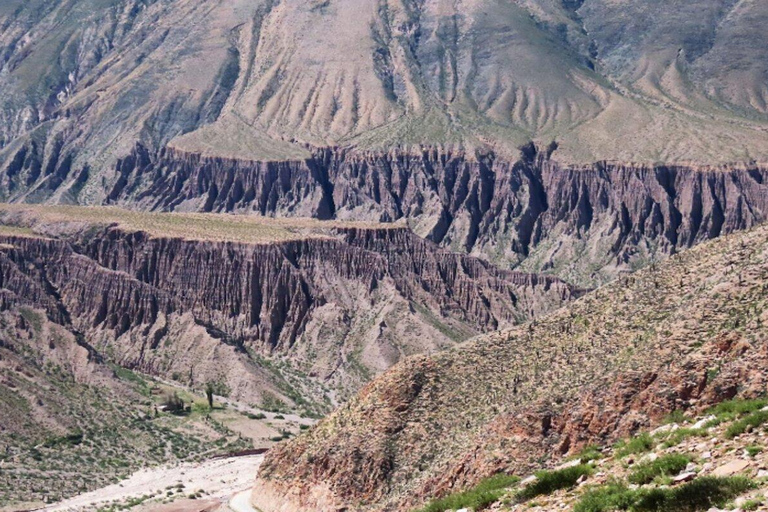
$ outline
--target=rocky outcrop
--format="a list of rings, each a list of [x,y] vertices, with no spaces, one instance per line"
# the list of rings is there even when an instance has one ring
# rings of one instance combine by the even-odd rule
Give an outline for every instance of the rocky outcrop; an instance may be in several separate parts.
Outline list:
[[[523,476],[591,443],[608,444],[659,421],[675,409],[701,410],[725,398],[761,396],[768,385],[768,339],[765,291],[768,268],[768,227],[759,228],[703,244],[602,288],[540,320],[507,331],[491,334],[431,357],[419,356],[406,360],[365,387],[358,396],[301,437],[276,447],[267,455],[253,493],[254,505],[263,511],[412,510],[428,499],[461,489],[500,471]]]
[[[536,317],[580,295],[581,291],[555,278],[500,270],[479,259],[445,252],[403,228],[335,228],[332,235],[258,244],[184,240],[97,226],[79,229],[59,239],[4,235],[0,239],[6,246],[0,254],[0,281],[4,289],[3,303],[10,306],[22,301],[46,310],[54,321],[70,324],[123,365],[196,383],[222,378],[242,398],[260,397],[259,380],[271,380],[264,370],[255,382],[251,377],[260,357],[282,358],[343,394],[355,389],[372,375],[384,370],[406,355],[442,349],[474,334]],[[269,391],[290,402],[289,391],[271,386]],[[199,354],[178,359],[180,348]],[[231,369],[220,365],[223,360],[230,361]]]
[[[256,212],[265,215],[388,221],[406,218],[417,233],[445,247],[484,257],[497,264],[533,271],[546,271],[587,286],[604,282],[649,260],[687,248],[699,242],[755,225],[768,215],[768,169],[761,165],[714,168],[687,166],[655,166],[603,163],[580,167],[564,166],[549,157],[553,148],[540,152],[532,145],[525,148],[520,161],[507,161],[492,154],[475,154],[435,149],[412,152],[364,153],[340,149],[317,150],[313,158],[300,161],[259,162],[203,157],[167,148],[155,159],[142,146],[118,165],[120,177],[109,197],[110,201],[153,210],[183,210],[229,212]]]

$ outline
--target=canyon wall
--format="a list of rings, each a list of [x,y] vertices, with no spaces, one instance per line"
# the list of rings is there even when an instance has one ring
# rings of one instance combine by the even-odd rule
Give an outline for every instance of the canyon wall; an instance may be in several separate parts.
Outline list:
[[[140,146],[118,165],[119,177],[107,201],[151,210],[253,212],[263,215],[389,221],[406,218],[416,233],[447,248],[483,257],[500,266],[553,274],[581,285],[594,286],[652,260],[726,233],[747,228],[765,220],[768,209],[768,169],[762,165],[708,168],[681,165],[659,166],[604,163],[578,167],[561,165],[551,158],[552,147],[541,151],[532,145],[525,147],[518,161],[504,160],[493,154],[468,154],[458,151],[431,149],[420,151],[361,152],[338,149],[317,150],[310,160],[260,162],[204,157],[167,148],[156,157]]]
[[[70,325],[100,352],[122,365],[196,385],[212,380],[221,381],[238,397],[257,403],[268,393],[289,404],[301,396],[311,396],[320,402],[329,390],[344,396],[406,355],[441,350],[473,335],[541,315],[580,295],[582,291],[555,278],[500,270],[482,260],[441,250],[402,227],[362,228],[337,228],[328,236],[261,244],[183,240],[101,226],[81,227],[57,239],[7,234],[0,237],[0,283],[3,287],[2,302],[7,307],[29,304],[46,311],[51,320]],[[290,367],[275,373],[264,361],[271,358],[283,359]]]

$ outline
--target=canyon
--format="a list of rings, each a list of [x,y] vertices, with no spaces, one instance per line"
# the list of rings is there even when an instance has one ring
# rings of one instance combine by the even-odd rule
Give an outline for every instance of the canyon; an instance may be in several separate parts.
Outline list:
[[[274,445],[260,467],[252,500],[264,512],[410,510],[503,473],[521,475],[558,464],[591,443],[603,446],[657,425],[670,412],[698,415],[717,401],[757,397],[766,390],[765,286],[768,243],[768,7],[760,1],[568,0],[5,0],[0,3],[0,416],[0,508],[9,500],[56,500],[114,480],[128,469],[257,447],[232,424],[258,434],[258,449]],[[164,409],[180,393],[189,405],[177,415]]]
[[[308,413],[320,414],[405,356],[444,349],[473,335],[537,317],[582,294],[582,290],[552,277],[501,270],[479,259],[443,251],[401,226],[357,223],[287,222],[201,215],[132,213],[114,209],[2,206],[0,212],[5,227],[1,237],[0,272],[4,308],[29,306],[44,310],[51,321],[71,327],[99,353],[116,364],[199,388],[212,381],[220,384],[233,399],[265,406],[301,407]]]
[[[156,160],[141,146],[119,164],[120,178],[108,197],[111,203],[149,210],[229,212],[283,217],[300,216],[327,219],[348,219],[390,222],[405,219],[416,233],[446,248],[484,258],[501,267],[553,274],[576,284],[591,287],[700,242],[764,222],[768,213],[767,188],[768,168],[760,164],[710,167],[685,165],[636,165],[605,162],[581,166],[564,166],[551,156],[556,147],[540,148],[532,144],[523,147],[519,160],[505,160],[495,155],[426,148],[419,152],[366,153],[327,149],[303,161],[252,162],[195,155],[168,149]]]

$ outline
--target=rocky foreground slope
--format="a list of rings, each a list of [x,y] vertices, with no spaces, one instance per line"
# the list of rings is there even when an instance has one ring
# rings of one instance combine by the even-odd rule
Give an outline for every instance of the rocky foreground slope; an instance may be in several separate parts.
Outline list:
[[[306,434],[269,452],[254,487],[254,504],[263,511],[404,510],[475,483],[498,472],[524,475],[593,443],[610,443],[652,425],[676,409],[697,411],[727,398],[763,395],[768,384],[768,349],[765,287],[768,270],[768,227],[763,226],[707,243],[607,285],[540,320],[509,330],[484,336],[434,356],[418,356],[406,360],[364,388],[359,395]]]
[[[52,321],[74,328],[100,353],[117,364],[198,387],[213,381],[234,398],[271,407],[299,405],[317,413],[329,407],[337,395],[343,396],[409,354],[438,351],[472,335],[534,318],[580,295],[582,291],[554,278],[500,270],[478,259],[445,252],[396,225],[286,221],[221,216],[145,214],[109,209],[1,206],[0,214],[6,226],[0,233],[0,280],[4,308],[28,305],[45,310]]]

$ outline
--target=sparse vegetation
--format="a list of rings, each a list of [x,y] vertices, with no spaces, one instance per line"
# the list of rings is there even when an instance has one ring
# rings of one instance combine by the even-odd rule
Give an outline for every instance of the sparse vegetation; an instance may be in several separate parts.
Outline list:
[[[617,510],[624,510],[634,512],[700,512],[714,506],[723,506],[730,500],[754,486],[749,479],[738,477],[719,478],[714,477],[703,477],[675,488],[631,489],[619,482],[613,482],[588,491],[574,507],[574,512],[605,512]]]
[[[593,467],[586,464],[581,464],[558,470],[546,471],[540,471],[535,474],[536,480],[519,491],[516,496],[517,501],[526,501],[540,495],[547,495],[557,490],[575,486],[580,477],[589,475],[593,473]]]
[[[507,490],[515,486],[520,481],[519,477],[502,474],[498,474],[481,481],[478,485],[471,489],[450,495],[446,497],[433,501],[418,512],[442,512],[446,510],[458,510],[463,508],[467,508],[477,511],[482,510],[499,499]]]
[[[644,432],[627,440],[622,441],[615,446],[616,454],[619,457],[624,457],[628,455],[645,453],[651,450],[655,444],[655,441],[649,433]]]
[[[646,484],[661,476],[672,476],[677,474],[684,469],[691,460],[689,456],[681,454],[668,454],[658,458],[658,459],[641,462],[634,466],[628,478],[629,482],[636,484]]]
[[[745,417],[731,424],[727,429],[725,433],[725,437],[730,439],[744,433],[746,431],[751,428],[756,428],[768,422],[768,411],[760,410],[751,413]]]

